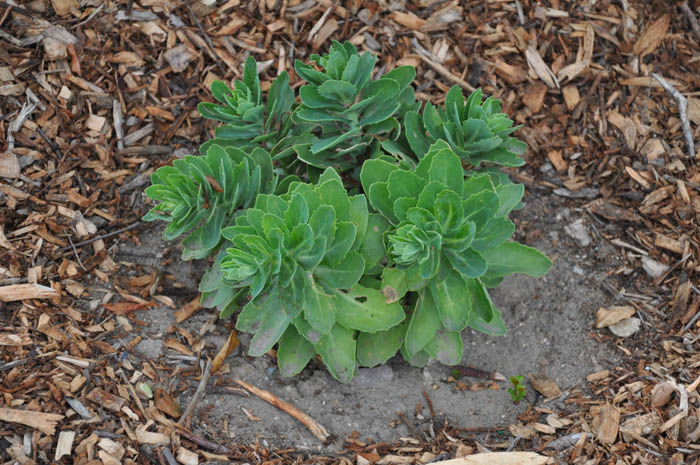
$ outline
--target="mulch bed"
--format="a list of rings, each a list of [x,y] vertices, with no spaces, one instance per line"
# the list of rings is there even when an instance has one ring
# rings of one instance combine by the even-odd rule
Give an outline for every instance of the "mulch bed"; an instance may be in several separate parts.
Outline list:
[[[0,0],[0,440],[0,460],[9,463],[164,463],[232,460],[253,463],[423,463],[490,451],[535,451],[566,463],[695,463],[700,455],[698,352],[700,176],[691,143],[700,139],[700,2],[480,0],[474,1],[414,0],[230,0],[210,5],[197,1],[30,0],[20,5]],[[192,360],[191,369],[176,373],[156,360],[133,360],[127,347],[112,342],[142,324],[137,312],[162,303],[179,309],[178,322],[199,309],[158,273],[140,265],[116,261],[109,248],[117,241],[138,241],[141,216],[147,211],[143,191],[154,169],[194,151],[216,126],[198,116],[196,104],[211,99],[208,89],[214,79],[238,79],[246,56],[256,56],[265,90],[279,72],[286,69],[297,84],[292,61],[326,49],[330,40],[347,40],[379,55],[378,73],[406,63],[415,66],[417,98],[439,104],[450,86],[459,85],[467,92],[478,87],[502,100],[504,109],[522,127],[518,135],[529,144],[526,167],[510,173],[531,191],[568,198],[571,206],[587,212],[595,233],[618,248],[623,264],[609,271],[608,291],[616,306],[600,310],[590,335],[601,343],[613,344],[627,356],[625,365],[588,375],[588,390],[560,392],[546,380],[530,379],[531,386],[550,398],[527,408],[517,424],[469,431],[436,417],[420,430],[406,414],[396,420],[408,424],[412,437],[381,444],[366,444],[350,436],[343,451],[323,458],[291,449],[274,451],[257,444],[231,444],[197,429],[198,420],[178,405],[180,391],[197,387],[208,374],[201,335],[173,327],[166,346]],[[161,387],[150,399],[142,383]]]

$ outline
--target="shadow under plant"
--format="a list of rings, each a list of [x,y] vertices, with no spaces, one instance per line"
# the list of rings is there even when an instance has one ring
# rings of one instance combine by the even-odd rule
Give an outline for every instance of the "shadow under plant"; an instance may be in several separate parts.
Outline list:
[[[514,423],[529,403],[543,402],[527,382],[526,400],[515,406],[507,391],[508,383],[499,383],[499,390],[459,391],[454,382],[448,382],[454,368],[432,362],[422,369],[410,366],[398,356],[378,368],[361,368],[350,384],[341,384],[331,377],[320,362],[314,361],[299,375],[293,378],[281,377],[274,360],[267,356],[253,358],[245,355],[251,337],[241,334],[241,347],[227,359],[229,371],[213,378],[193,420],[193,428],[221,441],[231,440],[236,443],[253,443],[258,440],[273,446],[333,452],[342,446],[342,440],[354,431],[359,431],[361,439],[386,441],[411,434],[405,425],[396,422],[399,410],[418,428],[426,427],[430,416],[422,391],[428,392],[437,415],[446,414],[451,423],[464,427],[492,427]],[[515,215],[516,222],[527,226],[517,232],[521,242],[526,237],[539,237],[532,244],[554,259],[554,267],[546,277],[537,279],[519,275],[509,277],[491,293],[493,301],[502,310],[508,331],[505,337],[493,337],[471,330],[465,331],[462,364],[500,373],[507,377],[512,375],[545,374],[563,390],[575,387],[585,388],[585,375],[611,366],[615,359],[611,351],[588,337],[596,309],[607,302],[599,286],[605,277],[602,262],[612,249],[605,243],[593,243],[584,249],[571,241],[564,228],[572,219],[561,198],[531,194],[525,196],[526,207]],[[175,320],[172,308],[161,307],[140,313],[139,317],[150,324],[138,333],[142,338],[129,357],[144,357],[187,370],[194,364],[163,345],[163,338]],[[224,380],[230,386],[236,377],[268,391],[298,407],[328,429],[338,439],[324,447],[306,428],[283,412],[255,397],[242,397],[226,391],[217,380]],[[162,241],[159,227],[141,233],[141,246],[120,245],[117,260],[132,261],[134,256],[148,256],[171,245]],[[195,289],[206,262],[175,262],[162,268],[165,275],[173,275],[175,280]],[[231,320],[218,320],[206,338],[205,354],[212,358],[228,337]],[[194,335],[215,315],[212,310],[202,310],[179,325]],[[192,378],[181,378],[178,383],[190,383],[179,399],[184,408],[197,386]],[[550,402],[546,406],[564,413],[567,407],[563,402]],[[149,263],[160,268],[167,257]],[[485,380],[464,378],[467,384]],[[243,408],[260,421],[250,420]],[[174,259],[180,250],[171,250]],[[419,403],[424,409],[416,414]]]

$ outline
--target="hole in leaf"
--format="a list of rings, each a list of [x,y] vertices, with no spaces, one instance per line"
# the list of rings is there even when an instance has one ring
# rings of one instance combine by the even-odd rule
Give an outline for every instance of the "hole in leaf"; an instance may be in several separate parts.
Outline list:
[[[356,298],[354,299],[359,303],[364,303],[368,300],[367,297],[363,296],[354,297]]]

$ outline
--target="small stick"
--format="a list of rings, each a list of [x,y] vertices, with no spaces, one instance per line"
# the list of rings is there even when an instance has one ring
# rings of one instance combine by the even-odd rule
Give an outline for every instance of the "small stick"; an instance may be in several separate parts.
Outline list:
[[[415,437],[417,439],[423,442],[422,436],[420,432],[406,417],[403,412],[398,411],[397,414],[402,422],[406,425],[409,430]]]
[[[685,14],[690,23],[692,31],[698,40],[700,40],[700,23],[694,13],[685,1],[680,4],[681,9]]]
[[[422,54],[418,54],[417,56],[436,71],[441,74],[446,78],[457,84],[464,89],[470,92],[477,90],[475,88],[465,81],[451,72],[441,64],[430,59]]]
[[[210,375],[211,369],[211,360],[207,360],[206,365],[201,377],[200,383],[196,390],[194,395],[181,418],[179,419],[178,424],[183,425],[187,422],[189,425],[189,419],[191,415],[203,396]]]
[[[660,75],[656,73],[652,73],[652,75],[662,86],[667,92],[669,92],[676,101],[678,106],[683,131],[690,154],[690,159],[695,158],[696,154],[695,146],[687,114],[688,103],[686,98]]]
[[[224,446],[202,438],[198,436],[181,426],[173,422],[173,426],[177,432],[177,433],[200,446],[212,451],[215,453],[228,454],[232,451]]]
[[[56,251],[58,253],[74,248],[81,247],[92,243],[97,241],[101,239],[105,239],[111,237],[133,229],[141,224],[139,220],[130,225],[108,233],[100,235],[90,239],[76,243],[66,247],[61,248]]]
[[[506,378],[501,374],[497,372],[490,372],[469,366],[459,366],[454,369],[464,376],[475,378],[487,379],[495,381],[506,381]]]
[[[120,369],[119,372],[123,380],[125,385],[127,386],[136,402],[139,409],[143,415],[147,419],[153,419],[146,412],[144,408],[140,399],[134,389],[132,385],[128,380],[124,371]]]
[[[66,236],[73,250],[75,256],[81,268],[85,271],[87,271],[87,270],[84,266],[79,256],[77,249],[73,243],[70,237],[70,235]]]
[[[235,382],[258,397],[292,416],[303,424],[318,438],[325,444],[331,436],[326,429],[315,421],[314,419],[291,404],[280,399],[269,392],[249,384],[241,380],[236,380]]]
[[[221,63],[221,61],[215,50],[211,41],[203,26],[195,14],[189,2],[189,0],[185,0],[185,4],[192,19],[195,23],[204,37],[204,39],[212,54],[215,58],[216,64],[219,70],[222,74],[226,74],[226,71]]]
[[[435,416],[435,412],[433,407],[432,402],[427,392],[424,389],[423,394],[430,412],[431,417],[433,420]]]
[[[63,153],[60,148],[55,142],[48,138],[48,137],[42,129],[38,127],[37,131],[42,138],[49,146],[59,159],[63,159],[64,157]]]
[[[161,451],[168,465],[177,465],[177,462],[171,451],[169,447],[165,446],[166,447],[163,447]]]

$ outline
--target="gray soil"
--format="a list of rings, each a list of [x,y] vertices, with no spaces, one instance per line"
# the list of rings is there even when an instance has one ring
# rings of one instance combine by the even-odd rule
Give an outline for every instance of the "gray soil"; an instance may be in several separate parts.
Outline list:
[[[498,390],[461,391],[448,381],[453,369],[433,362],[423,369],[411,367],[398,356],[384,366],[371,369],[361,369],[350,384],[344,385],[334,380],[321,365],[313,362],[297,378],[283,379],[270,357],[252,358],[244,354],[250,337],[240,334],[241,346],[226,361],[230,371],[220,376],[229,386],[236,377],[269,391],[308,414],[335,436],[336,440],[324,446],[303,426],[285,413],[255,397],[243,397],[211,385],[200,404],[192,423],[197,431],[216,439],[241,444],[256,443],[283,448],[292,447],[302,450],[329,452],[342,448],[342,442],[353,430],[360,433],[359,439],[384,441],[410,435],[408,428],[398,420],[397,412],[404,412],[407,419],[419,428],[426,428],[429,414],[423,392],[428,393],[437,415],[446,415],[451,423],[464,427],[492,427],[514,423],[530,402],[542,401],[528,383],[527,401],[514,406],[507,391],[508,383],[501,383]],[[505,337],[491,337],[470,330],[466,331],[463,365],[501,373],[507,377],[514,375],[543,374],[553,380],[563,391],[577,387],[586,390],[585,375],[616,365],[616,353],[589,337],[598,307],[611,304],[610,298],[601,291],[606,276],[604,269],[619,258],[615,249],[596,235],[589,218],[583,211],[569,209],[565,198],[542,196],[532,192],[526,195],[526,207],[513,215],[518,225],[517,240],[537,247],[553,259],[555,265],[546,277],[539,279],[518,275],[510,277],[490,295],[501,311],[509,331]],[[119,244],[116,261],[142,264],[146,270],[155,266],[193,291],[207,263],[180,263],[176,244],[162,242],[159,226],[147,226],[140,235],[141,245]],[[160,307],[138,313],[136,317],[150,323],[121,342],[140,335],[143,339],[129,356],[134,362],[143,357],[185,369],[192,368],[192,361],[174,358],[179,354],[164,347],[163,338],[175,321],[173,308]],[[212,358],[225,341],[232,324],[231,320],[215,322],[215,328],[206,335],[205,354]],[[180,325],[195,336],[212,316],[212,311],[203,309]],[[191,377],[182,380],[189,387],[178,397],[184,409],[197,386]],[[178,304],[183,304],[193,296],[173,297]],[[547,404],[553,408],[565,408],[563,401]],[[486,380],[462,378],[467,384]],[[243,408],[260,421],[250,421]],[[162,265],[168,256],[174,259],[169,265]],[[167,373],[162,372],[164,383],[169,382]],[[166,288],[175,283],[166,280],[163,284]],[[586,232],[591,242],[586,244]]]

